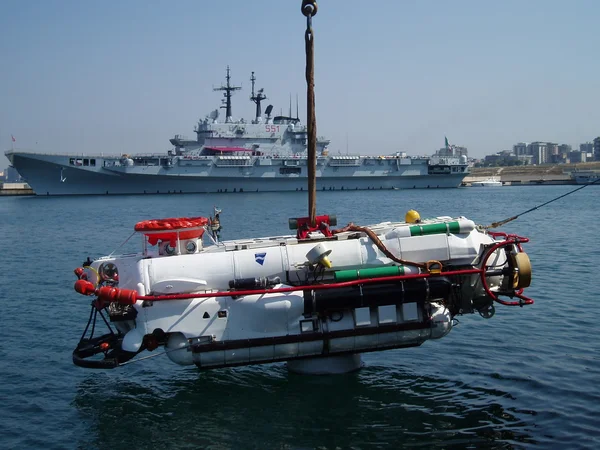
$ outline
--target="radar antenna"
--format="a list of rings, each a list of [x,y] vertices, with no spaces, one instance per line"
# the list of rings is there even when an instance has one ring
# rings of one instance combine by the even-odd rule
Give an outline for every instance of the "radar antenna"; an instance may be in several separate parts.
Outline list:
[[[240,86],[232,86],[230,83],[230,69],[227,65],[226,85],[218,88],[213,88],[214,91],[225,91],[223,95],[225,98],[222,100],[225,105],[220,107],[226,109],[226,118],[225,123],[232,123],[232,111],[231,98],[234,91],[242,89]]]
[[[273,105],[268,105],[265,111],[265,113],[267,117],[267,123],[271,123],[270,122],[271,117],[270,117],[273,107]]]
[[[258,123],[262,121],[261,101],[267,98],[263,93],[264,89],[263,88],[259,89],[256,95],[254,90],[255,88],[255,83],[256,79],[253,71],[251,74],[252,90],[252,94],[250,98],[256,105],[256,115],[254,123]]]

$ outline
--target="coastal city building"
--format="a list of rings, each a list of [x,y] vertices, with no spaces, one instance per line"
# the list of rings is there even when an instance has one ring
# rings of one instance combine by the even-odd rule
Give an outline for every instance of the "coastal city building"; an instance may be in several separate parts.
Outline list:
[[[514,155],[519,156],[524,155],[528,155],[528,149],[529,143],[521,142],[513,146],[513,151]]]
[[[572,146],[567,144],[561,144],[550,142],[535,141],[530,143],[526,142],[521,142],[514,144],[512,150],[504,150],[494,154],[485,156],[484,160],[479,163],[479,165],[492,166],[498,166],[554,164],[580,163],[594,161],[600,161],[600,137],[596,137],[593,142],[587,142],[579,145],[579,150],[573,150]]]
[[[548,148],[546,143],[542,142],[534,142],[529,145],[528,150],[529,148],[529,154],[533,156],[532,161],[533,164],[543,164],[548,162]]]
[[[592,153],[594,152],[594,144],[591,142],[581,143],[579,149],[581,152]]]
[[[587,162],[587,153],[585,152],[577,151],[573,151],[569,153],[569,162],[572,163],[582,163]]]

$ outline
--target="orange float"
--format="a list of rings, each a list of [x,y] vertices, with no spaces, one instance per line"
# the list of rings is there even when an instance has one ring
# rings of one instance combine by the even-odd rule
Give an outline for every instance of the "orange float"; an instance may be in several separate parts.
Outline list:
[[[183,217],[181,218],[175,218],[155,219],[139,222],[134,226],[135,231],[142,232],[148,237],[148,241],[150,245],[156,245],[158,241],[170,241],[173,247],[177,238],[177,234],[179,234],[179,239],[192,239],[201,237],[206,229],[202,228],[209,223],[209,219],[204,217]]]

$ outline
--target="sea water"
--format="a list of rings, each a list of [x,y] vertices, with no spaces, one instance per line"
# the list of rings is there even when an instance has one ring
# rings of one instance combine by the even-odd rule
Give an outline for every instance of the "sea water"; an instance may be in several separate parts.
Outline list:
[[[87,258],[108,254],[129,238],[137,221],[153,218],[210,215],[215,205],[222,210],[223,239],[288,234],[288,218],[307,216],[307,192],[193,195],[115,196],[38,198],[0,198],[0,448],[208,448],[212,449],[247,448],[502,448],[600,448],[600,350],[597,281],[599,275],[600,187],[591,186],[516,219],[500,229],[532,238],[526,247],[533,265],[532,286],[525,292],[537,302],[524,308],[497,306],[494,318],[487,320],[477,315],[460,316],[458,326],[443,340],[426,342],[421,347],[364,354],[365,367],[354,373],[335,376],[304,376],[288,373],[284,363],[200,372],[196,368],[176,366],[163,356],[106,372],[74,367],[70,357],[89,315],[89,300],[73,292],[74,270]],[[483,225],[511,217],[575,189],[572,185],[434,190],[317,192],[318,213],[337,214],[339,227],[351,222],[362,225],[403,218],[406,210],[417,209],[423,217],[463,215]],[[136,235],[118,251],[141,245]]]

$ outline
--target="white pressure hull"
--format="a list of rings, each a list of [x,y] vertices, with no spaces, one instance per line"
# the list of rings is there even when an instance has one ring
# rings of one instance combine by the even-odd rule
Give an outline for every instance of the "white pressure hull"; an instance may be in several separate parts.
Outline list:
[[[485,315],[493,314],[492,291],[504,290],[513,283],[514,266],[495,239],[464,218],[441,217],[413,224],[384,222],[358,230],[341,231],[328,239],[316,232],[316,238],[300,239],[295,236],[280,236],[224,242],[204,247],[194,238],[178,239],[173,251],[168,251],[175,237],[162,236],[156,247],[149,246],[153,231],[142,231],[149,239],[142,254],[99,258],[92,263],[87,276],[76,283],[78,293],[98,295],[94,308],[107,311],[119,333],[108,335],[103,342],[132,357],[145,349],[152,350],[161,344],[172,362],[183,365],[194,364],[203,369],[294,360],[335,357],[360,353],[421,345],[425,340],[442,338],[451,330],[454,315],[477,311]],[[73,357],[76,364],[86,366],[85,358],[100,341],[83,340]],[[107,271],[119,274],[112,281],[103,276]],[[493,268],[493,273],[483,274],[481,267]],[[508,249],[518,250],[511,241],[507,241]]]

